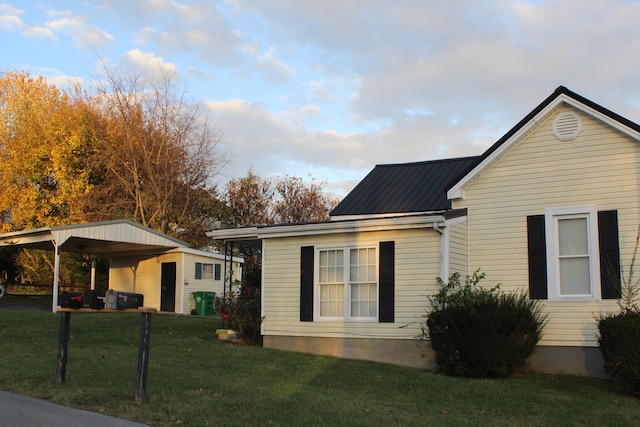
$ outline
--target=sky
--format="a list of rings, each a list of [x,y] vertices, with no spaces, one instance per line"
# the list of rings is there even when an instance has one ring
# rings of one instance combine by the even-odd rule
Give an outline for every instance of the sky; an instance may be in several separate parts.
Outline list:
[[[98,80],[104,65],[154,74],[160,66],[175,74],[190,98],[206,107],[220,133],[229,162],[218,177],[219,185],[246,175],[249,170],[267,179],[285,175],[321,182],[330,193],[342,198],[376,165],[479,155],[561,85],[640,124],[640,2],[617,0],[518,1],[514,0],[103,0],[0,0],[0,72],[27,71],[62,87],[73,80],[89,86]]]

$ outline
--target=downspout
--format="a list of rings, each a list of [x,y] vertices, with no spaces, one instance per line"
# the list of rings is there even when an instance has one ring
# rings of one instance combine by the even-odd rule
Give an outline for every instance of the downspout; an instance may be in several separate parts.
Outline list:
[[[434,230],[440,234],[440,277],[443,281],[447,282],[449,271],[449,252],[448,248],[449,244],[449,230],[445,222],[440,223],[434,222],[432,226]]]

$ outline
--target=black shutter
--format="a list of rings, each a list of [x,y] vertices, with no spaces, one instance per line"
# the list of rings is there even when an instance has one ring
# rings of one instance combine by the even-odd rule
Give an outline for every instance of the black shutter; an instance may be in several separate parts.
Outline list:
[[[202,263],[195,262],[195,279],[201,279],[202,277]]]
[[[394,308],[395,302],[394,298],[395,290],[394,291],[395,283],[394,265],[395,253],[395,244],[393,240],[388,242],[380,242],[379,247],[379,299],[379,322],[394,322]]]
[[[621,279],[618,228],[618,218],[616,209],[609,211],[598,211],[598,226],[601,282],[601,295],[603,299],[617,299],[621,298]]]
[[[221,280],[221,264],[216,263],[214,266],[214,280]]]
[[[300,321],[313,321],[313,309],[314,299],[313,295],[314,289],[314,253],[315,251],[313,246],[301,247],[300,278]]]
[[[534,215],[527,218],[528,252],[529,296],[532,299],[548,299],[547,278],[547,260],[546,249],[545,226],[545,215]]]

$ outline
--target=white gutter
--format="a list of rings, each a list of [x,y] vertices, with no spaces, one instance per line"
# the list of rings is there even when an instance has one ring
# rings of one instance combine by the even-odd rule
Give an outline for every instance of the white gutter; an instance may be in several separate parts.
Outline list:
[[[434,223],[444,224],[444,216],[440,214],[401,216],[382,218],[353,220],[306,224],[294,224],[274,226],[244,228],[238,229],[224,229],[207,232],[207,236],[217,240],[242,240],[305,236],[327,234],[349,233],[426,228],[433,227]]]

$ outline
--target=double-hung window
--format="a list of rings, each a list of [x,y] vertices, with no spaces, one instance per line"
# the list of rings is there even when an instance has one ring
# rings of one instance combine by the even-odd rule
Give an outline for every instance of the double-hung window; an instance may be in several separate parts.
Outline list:
[[[378,283],[377,246],[372,246],[368,247],[353,247],[322,249],[317,250],[317,276],[318,319],[359,320],[376,320],[378,315]]]
[[[549,266],[548,266],[549,299],[600,299],[600,282],[599,253],[597,213],[595,207],[587,208],[572,208],[550,209],[545,210],[546,234],[546,240]]]
[[[196,262],[195,265],[195,276],[194,274],[195,279],[213,279],[213,264]]]

